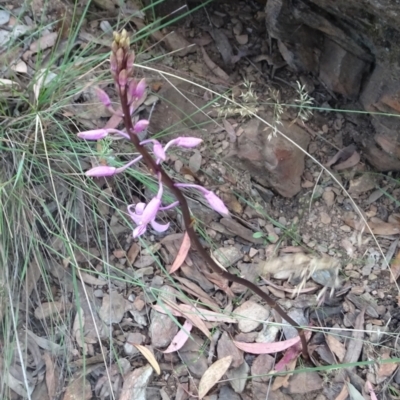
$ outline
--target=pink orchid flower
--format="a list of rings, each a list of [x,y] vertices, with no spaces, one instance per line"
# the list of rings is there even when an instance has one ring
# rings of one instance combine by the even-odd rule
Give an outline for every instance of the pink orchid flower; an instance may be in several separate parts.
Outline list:
[[[167,208],[161,208],[161,200],[163,191],[163,187],[160,181],[158,193],[146,206],[146,203],[138,203],[135,207],[135,211],[133,211],[134,205],[128,205],[128,212],[130,216],[137,226],[133,232],[133,237],[135,238],[140,236],[145,233],[147,229],[147,225],[150,223],[153,229],[158,232],[162,232],[166,231],[169,227],[170,223],[164,224],[160,224],[155,221],[156,216],[159,210]],[[170,208],[171,206],[167,207]]]

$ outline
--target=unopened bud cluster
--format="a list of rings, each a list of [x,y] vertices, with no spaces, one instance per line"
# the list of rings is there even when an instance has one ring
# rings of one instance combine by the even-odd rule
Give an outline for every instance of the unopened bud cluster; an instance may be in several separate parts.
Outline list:
[[[137,104],[145,94],[146,84],[144,79],[138,81],[132,77],[134,66],[135,54],[130,49],[130,42],[127,33],[124,29],[121,33],[114,33],[114,40],[111,47],[110,68],[116,87],[122,101],[126,100],[131,114],[136,108]],[[156,232],[163,232],[168,229],[169,223],[163,225],[155,221],[158,212],[177,206],[179,202],[175,202],[167,206],[162,206],[163,185],[161,181],[161,174],[156,172],[159,185],[158,194],[147,203],[132,204],[128,206],[128,212],[133,221],[137,226],[133,232],[133,236],[137,237],[145,233],[149,223]],[[193,137],[179,137],[170,141],[164,146],[158,141],[154,139],[148,139],[140,142],[140,145],[150,145],[156,163],[160,164],[166,160],[166,153],[171,146],[186,148],[192,148],[200,144],[203,140]],[[199,190],[212,208],[223,215],[229,215],[229,212],[220,198],[212,192],[199,185],[176,183],[176,188],[193,188]],[[98,166],[87,171],[86,175],[92,177],[110,177],[122,172],[144,158],[140,155],[119,168],[108,166]],[[113,135],[130,140],[130,134],[119,130],[102,128],[78,133],[78,137],[87,140],[100,140]],[[103,90],[97,89],[98,99],[113,113],[119,114],[112,107],[110,98]],[[143,119],[134,124],[132,133],[136,135],[148,128],[149,122]]]

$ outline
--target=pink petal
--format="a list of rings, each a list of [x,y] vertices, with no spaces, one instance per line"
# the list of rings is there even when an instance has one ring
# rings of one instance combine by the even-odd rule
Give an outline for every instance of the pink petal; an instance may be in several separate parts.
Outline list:
[[[115,167],[105,166],[97,166],[99,167],[95,167],[87,171],[86,172],[85,174],[90,177],[105,177],[114,175],[116,173],[116,169]]]
[[[134,131],[135,133],[139,133],[143,131],[148,127],[149,123],[149,121],[144,119],[143,120],[139,120],[134,126]]]
[[[95,88],[96,93],[101,103],[103,103],[106,107],[110,107],[111,106],[111,102],[109,97],[106,92],[99,88]]]
[[[142,203],[138,203],[135,208],[135,211],[137,215],[142,215],[144,210],[146,206],[146,203],[140,202]]]
[[[171,344],[169,346],[163,353],[171,353],[177,351],[183,347],[189,337],[189,334],[193,326],[187,319],[184,324],[180,330],[172,340]]]
[[[154,220],[159,210],[161,204],[161,200],[156,197],[154,197],[147,205],[143,211],[142,216],[141,224],[147,225],[150,221]]]
[[[166,155],[162,146],[158,141],[154,140],[153,143],[153,152],[157,158],[163,161],[165,161],[166,157]]]
[[[160,224],[158,223],[154,220],[153,219],[150,223],[154,230],[156,230],[158,232],[164,232],[169,228],[170,224],[171,223],[164,224]]]
[[[146,89],[146,82],[144,78],[137,84],[137,85],[135,89],[135,97],[138,99],[140,99],[143,95]]]
[[[203,140],[199,138],[191,137],[180,137],[176,139],[175,145],[178,146],[187,148],[191,148],[196,146],[200,144]]]
[[[136,238],[140,236],[146,232],[147,226],[148,225],[141,225],[137,227],[136,227],[133,232],[133,237]]]
[[[105,138],[108,134],[107,130],[103,129],[94,129],[96,130],[92,130],[80,132],[77,135],[79,138],[87,140],[99,140]]]
[[[142,213],[143,212],[139,213],[137,212],[138,208],[139,205],[142,204],[144,209],[145,203],[138,203],[138,205],[136,205],[136,212],[135,212],[131,209],[135,206],[133,205],[129,205],[127,209],[128,211],[128,213],[133,221],[134,221],[136,225],[140,225],[140,224],[142,217],[141,215]]]
[[[296,335],[296,337],[288,340],[272,343],[248,343],[233,341],[234,344],[240,349],[246,352],[253,354],[268,354],[280,352],[292,346],[300,341],[300,337]]]
[[[208,202],[212,209],[213,209],[219,213],[226,216],[230,216],[229,211],[221,199],[216,195],[213,192],[209,191],[208,193],[204,195],[204,196]]]

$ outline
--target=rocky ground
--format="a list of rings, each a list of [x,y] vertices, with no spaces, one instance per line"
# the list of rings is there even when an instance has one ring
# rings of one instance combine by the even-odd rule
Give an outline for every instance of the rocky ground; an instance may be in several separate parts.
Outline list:
[[[348,111],[370,108],[356,102],[362,83],[359,75],[372,61],[368,57],[356,62],[346,53],[341,59],[341,72],[336,76],[330,57],[320,75],[316,74],[307,47],[296,54],[309,69],[291,64],[288,49],[277,19],[266,24],[267,15],[261,3],[239,2],[215,2],[172,25],[152,33],[150,49],[137,56],[138,74],[147,78],[150,91],[139,112],[151,121],[147,135],[159,135],[161,141],[181,135],[202,137],[204,141],[199,150],[175,151],[164,165],[174,179],[200,183],[216,191],[224,200],[232,214],[232,219],[222,218],[189,192],[190,206],[197,221],[205,246],[222,266],[258,284],[301,325],[310,326],[309,342],[310,360],[302,360],[296,332],[256,296],[210,272],[194,249],[184,252],[187,241],[183,233],[181,217],[175,212],[165,213],[165,220],[171,221],[171,229],[163,235],[150,232],[141,243],[132,239],[130,228],[116,209],[99,205],[100,214],[109,222],[100,227],[102,245],[107,242],[109,271],[101,260],[105,255],[93,232],[81,232],[78,238],[89,252],[75,253],[76,266],[66,256],[46,265],[55,300],[48,301],[36,262],[28,266],[40,293],[34,293],[26,315],[30,322],[20,330],[28,333],[31,398],[172,399],[204,398],[211,399],[296,399],[397,398],[400,388],[397,347],[400,258],[399,240],[400,226],[398,172],[387,172],[387,150],[391,167],[397,162],[389,136],[375,134],[376,124],[366,115]],[[90,88],[86,88],[84,99],[71,103],[67,113],[86,107],[78,119],[81,129],[94,129],[101,121],[115,127],[121,122],[99,107]],[[120,195],[116,182],[98,182],[106,195],[112,195],[122,211],[126,195],[134,202],[151,194],[137,181],[129,194]],[[108,5],[95,2],[100,14],[80,30],[79,41],[92,40],[114,20],[101,13]],[[69,337],[65,344],[45,334],[50,320],[61,316]],[[129,29],[139,29],[147,24],[143,14],[131,18]],[[84,313],[83,334],[79,328],[76,296]],[[341,51],[334,42],[324,49],[326,58]],[[373,138],[380,148],[370,152],[362,137]],[[9,398],[23,398],[15,381]],[[22,368],[17,362],[10,374],[18,381]],[[113,144],[116,154],[130,151],[118,142]],[[298,37],[309,38],[308,27],[303,24]],[[271,372],[292,371],[296,373],[270,377]],[[137,4],[126,4],[125,14]],[[352,65],[352,81],[348,76],[348,65]],[[100,86],[113,94],[110,84]],[[148,62],[162,53],[161,61]],[[75,282],[74,267],[81,271]],[[52,31],[41,36],[50,41]],[[166,273],[174,266],[178,268],[172,275]],[[60,350],[66,346],[68,357]]]

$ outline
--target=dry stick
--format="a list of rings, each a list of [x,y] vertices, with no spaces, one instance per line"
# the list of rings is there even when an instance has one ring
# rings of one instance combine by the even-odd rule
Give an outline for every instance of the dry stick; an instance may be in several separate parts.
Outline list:
[[[192,220],[187,202],[184,196],[179,188],[175,187],[174,182],[158,163],[157,164],[153,158],[141,144],[139,139],[134,132],[132,120],[130,116],[129,107],[127,97],[127,90],[122,94],[120,90],[120,95],[122,111],[124,115],[124,123],[126,130],[129,135],[131,140],[138,152],[142,155],[144,160],[151,172],[155,174],[161,173],[162,181],[171,191],[179,202],[182,213],[185,226],[190,239],[197,249],[201,256],[211,268],[213,271],[229,281],[238,283],[246,287],[259,296],[286,321],[296,329],[300,337],[302,348],[302,354],[305,359],[309,358],[307,343],[305,336],[304,331],[269,295],[264,292],[255,284],[245,279],[232,274],[224,270],[216,264],[201,244],[193,227]]]

